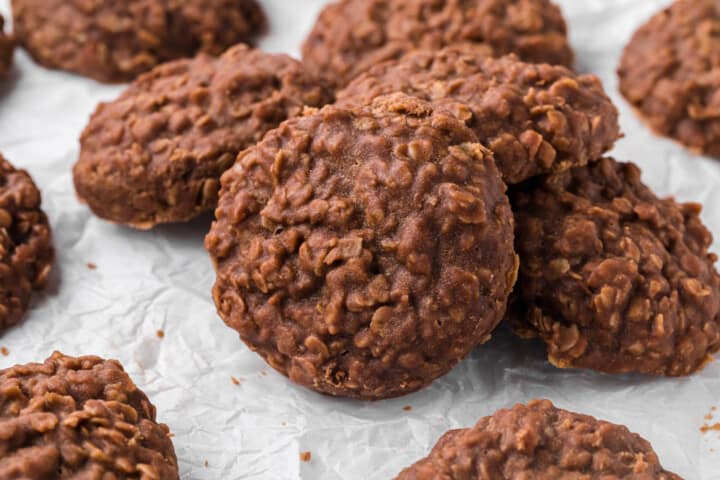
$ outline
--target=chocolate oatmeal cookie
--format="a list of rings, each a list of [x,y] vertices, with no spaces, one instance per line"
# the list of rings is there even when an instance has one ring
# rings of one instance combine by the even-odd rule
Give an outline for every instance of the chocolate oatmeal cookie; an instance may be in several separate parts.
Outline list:
[[[40,64],[50,68],[67,70],[105,82],[126,82],[164,61],[193,56],[197,51],[217,55],[236,43],[247,42],[264,26],[265,17],[256,0],[125,0],[121,1],[53,0],[12,0],[14,27],[18,40]]]
[[[74,168],[75,187],[79,196],[99,217],[145,230],[159,223],[186,221],[216,206],[220,176],[234,161],[238,153],[259,140],[265,132],[277,126],[288,117],[301,113],[305,105],[319,106],[332,101],[332,94],[304,70],[300,63],[285,55],[269,54],[240,45],[231,49],[218,59],[205,55],[165,64],[140,77],[114,102],[100,105],[82,135],[79,161]]]
[[[520,404],[510,409],[501,409],[491,416],[483,418],[472,428],[450,431],[441,438],[428,456],[399,474],[396,480],[421,480],[518,479],[551,480],[568,479],[683,480],[679,476],[663,469],[650,443],[625,427],[554,407],[549,400],[534,400],[525,405]]]
[[[0,154],[0,334],[5,329],[18,323],[28,306],[32,289],[44,289],[54,258],[50,228],[47,217],[41,209],[41,195],[28,173],[22,170],[17,170]]]
[[[597,164],[529,181],[512,192],[511,199],[517,224],[516,245],[521,258],[521,270],[511,316],[521,337],[538,337],[546,342],[550,361],[557,366],[587,368],[609,373],[639,372],[648,374],[675,376],[690,374],[703,366],[709,355],[720,348],[720,278],[714,266],[717,256],[707,252],[713,238],[700,220],[700,206],[696,204],[678,204],[672,199],[659,199],[641,181],[641,172],[635,165],[620,163],[606,157]]]
[[[338,103],[363,105],[379,95],[400,91],[431,100],[454,99],[468,107],[471,113],[467,121],[483,144],[492,150],[505,182],[513,185],[538,174],[564,170],[596,160],[612,147],[619,134],[618,111],[605,93],[599,79],[592,75],[577,75],[565,67],[520,62],[515,56],[506,56],[499,59],[488,57],[485,51],[453,46],[439,51],[415,51],[397,60],[377,65],[358,77],[338,93]]]
[[[18,365],[0,372],[0,478],[31,480],[98,479],[135,480],[168,480],[179,479],[177,462],[168,427],[156,422],[156,410],[143,392],[138,389],[117,361],[91,357],[72,358],[56,352],[42,364]]]
[[[14,51],[15,43],[13,38],[4,32],[4,18],[0,14],[0,80],[6,77],[12,63]]]
[[[505,311],[507,298],[516,278],[517,262],[513,247],[513,222],[504,184],[489,152],[479,144],[473,132],[454,117],[434,111],[430,103],[398,94],[378,98],[366,109],[346,109],[333,106],[285,122],[255,146],[240,154],[236,163],[223,177],[217,219],[205,241],[218,271],[213,295],[220,315],[270,365],[299,384],[327,394],[372,400],[402,395],[420,389],[448,371],[478,345],[487,341]]]
[[[716,0],[679,0],[656,15],[636,32],[626,48],[618,70],[621,92],[636,109],[645,122],[660,134],[674,138],[695,151],[720,158],[720,3]]]
[[[573,53],[568,43],[566,23],[559,8],[548,0],[455,0],[440,2],[433,0],[339,0],[325,7],[303,47],[303,58],[309,67],[335,85],[343,86],[360,73],[379,63],[397,58],[417,48],[431,50],[458,43],[484,44],[490,51],[499,56],[509,53],[515,53],[528,62],[544,62],[569,66],[573,63]]]

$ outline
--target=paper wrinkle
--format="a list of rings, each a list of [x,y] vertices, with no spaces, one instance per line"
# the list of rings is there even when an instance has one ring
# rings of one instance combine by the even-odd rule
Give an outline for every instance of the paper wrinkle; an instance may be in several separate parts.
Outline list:
[[[95,354],[118,359],[157,407],[159,420],[170,425],[183,479],[329,479],[388,479],[426,454],[447,429],[468,427],[498,409],[539,397],[548,398],[561,407],[626,425],[652,442],[664,466],[691,480],[720,480],[720,432],[699,432],[711,407],[720,403],[720,363],[712,363],[701,373],[685,379],[657,379],[633,375],[605,376],[590,372],[557,370],[546,362],[543,345],[516,340],[502,326],[489,344],[477,349],[471,357],[427,389],[407,397],[375,403],[328,398],[293,385],[246,348],[216,314],[210,292],[215,275],[202,243],[213,217],[208,214],[186,225],[165,226],[144,233],[108,224],[92,216],[75,198],[71,170],[78,154],[78,138],[97,102],[111,100],[123,89],[36,66],[24,51],[18,50],[13,78],[0,88],[0,149],[12,163],[31,172],[43,192],[44,207],[51,219],[58,256],[49,291],[35,295],[26,321],[0,338],[10,355],[0,358],[0,368],[47,358],[55,348],[69,355]],[[661,195],[676,195],[680,200],[704,202],[703,218],[716,237],[715,251],[720,250],[720,162],[691,154],[672,141],[654,136],[635,116],[617,92],[616,68],[621,50],[635,29],[669,0],[561,0],[569,22],[579,70],[598,74],[621,111],[621,123],[626,136],[612,153],[618,160],[632,160],[644,168],[644,180]],[[324,0],[262,0],[271,20],[271,31],[261,44],[268,50],[299,54],[301,44]],[[0,11],[8,17],[9,0],[0,0]],[[300,452],[311,451],[311,462],[300,461]]]

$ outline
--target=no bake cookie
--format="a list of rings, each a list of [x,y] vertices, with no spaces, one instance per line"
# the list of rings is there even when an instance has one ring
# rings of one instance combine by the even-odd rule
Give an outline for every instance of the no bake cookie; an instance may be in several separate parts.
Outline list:
[[[516,332],[524,337],[539,337],[547,343],[549,360],[556,366],[587,368],[609,373],[639,372],[649,374],[675,376],[690,374],[703,366],[709,355],[720,348],[720,278],[714,266],[717,256],[708,252],[713,237],[701,222],[699,204],[678,204],[672,199],[660,199],[642,183],[640,170],[634,165],[606,158],[596,164],[533,180],[515,188],[511,196],[517,227],[516,246],[521,259],[521,269],[511,314]]]
[[[0,155],[0,334],[5,329],[18,323],[24,314],[28,306],[32,290],[44,288],[54,259],[54,252],[48,220],[41,208],[41,195],[28,173],[22,170],[17,170]]]
[[[15,45],[14,39],[4,31],[4,19],[2,15],[0,15],[0,80],[5,78],[12,64]]]
[[[107,220],[140,228],[149,228],[159,223],[186,221],[216,206],[221,174],[233,163],[238,153],[259,140],[264,134],[287,118],[301,113],[305,105],[319,106],[332,101],[332,93],[304,70],[300,63],[286,55],[270,54],[238,45],[219,58],[202,55],[165,64],[138,78],[117,100],[99,106],[82,135],[80,157],[74,168],[74,182],[79,197],[99,216]]]
[[[573,53],[568,43],[566,23],[559,8],[548,0],[456,0],[441,2],[434,0],[339,0],[325,7],[303,47],[303,60],[309,67],[335,85],[343,86],[360,73],[379,63],[397,58],[415,49],[436,49],[459,43],[482,44],[497,56],[512,53],[529,62],[559,64],[569,66],[573,63]]]
[[[156,422],[156,410],[143,392],[138,389],[117,361],[107,361],[97,357],[69,357],[56,352],[43,363],[19,365],[0,371],[0,478],[34,480],[95,479],[138,480],[179,480],[177,462],[168,427]]]
[[[183,57],[190,57],[200,52],[218,55],[227,48],[241,42],[248,42],[265,24],[264,14],[255,0],[126,0],[122,1],[54,0],[12,0],[14,26],[17,39],[40,64],[51,68],[67,70],[105,82],[122,82],[127,81],[163,62]]]
[[[580,479],[612,479],[683,480],[679,476],[664,469],[649,442],[622,426],[596,419],[592,417],[556,408],[548,400],[536,400],[510,409],[498,410],[493,416],[482,418],[473,428],[450,431],[441,438],[427,457],[400,473],[396,480],[532,479],[537,480]]]
[[[516,278],[517,265],[512,243],[513,222],[505,187],[489,151],[480,145],[472,131],[456,118],[434,110],[429,102],[398,94],[378,98],[367,108],[347,109],[333,106],[289,120],[239,156],[234,166],[223,175],[217,218],[205,242],[218,270],[213,295],[220,315],[270,365],[299,384],[329,394],[370,400],[402,395],[420,389],[448,371],[478,345],[487,341],[505,311],[507,298]]]
[[[715,0],[679,0],[653,17],[635,33],[625,50],[619,66],[620,90],[646,123],[660,134],[676,139],[694,151],[720,158],[720,3]]]
[[[465,119],[485,146],[491,149],[505,181],[512,185],[539,174],[564,170],[596,160],[612,147],[620,135],[617,110],[606,94],[599,79],[593,75],[579,75],[562,66],[525,63],[510,55],[495,60],[476,48],[454,46],[438,51],[416,51],[396,60],[377,65],[358,77],[337,94],[339,104],[366,104],[378,95],[399,91],[430,100],[454,99],[468,107]]]

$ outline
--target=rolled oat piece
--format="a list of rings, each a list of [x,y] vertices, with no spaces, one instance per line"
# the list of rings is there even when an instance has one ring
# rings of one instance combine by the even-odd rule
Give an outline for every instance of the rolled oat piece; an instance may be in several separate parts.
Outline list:
[[[540,174],[561,171],[599,159],[603,153],[611,149],[620,135],[617,109],[605,92],[599,79],[593,75],[579,75],[562,66],[524,63],[512,54],[498,59],[489,56],[483,49],[464,45],[450,47],[437,51],[415,51],[395,60],[377,65],[358,77],[337,94],[339,104],[366,104],[379,95],[400,91],[429,100],[455,100],[469,109],[465,121],[475,132],[482,143],[491,150],[506,183],[514,184]]]
[[[32,480],[73,479],[162,480],[179,479],[177,462],[168,426],[156,423],[156,409],[126,374],[119,362],[92,356],[74,358],[56,352],[44,362],[19,365],[0,371],[0,478]]]
[[[0,154],[0,334],[7,328],[15,325],[20,321],[28,307],[32,290],[39,290],[45,287],[54,259],[51,232],[47,217],[41,208],[41,195],[29,174],[23,170],[17,170]]]
[[[104,82],[126,82],[166,61],[193,56],[200,51],[217,56],[231,46],[243,42],[248,43],[265,25],[265,15],[256,0],[95,0],[12,0],[14,28],[18,40],[40,64],[50,68],[70,71]]]
[[[303,60],[316,74],[323,75],[330,84],[342,87],[359,74],[384,61],[395,59],[415,49],[435,50],[458,43],[481,44],[498,56],[514,52],[525,61],[572,66],[573,54],[568,42],[566,22],[560,9],[549,0],[455,0],[440,2],[433,0],[337,0],[324,8],[303,47]]]
[[[15,44],[14,38],[10,35],[4,32],[4,25],[5,21],[2,15],[0,15],[0,80],[4,79],[7,75],[11,67],[13,59]]]
[[[549,362],[559,367],[586,368],[608,373],[638,372],[655,375],[679,376],[694,373],[720,348],[720,277],[714,265],[718,256],[708,252],[713,238],[701,221],[699,204],[679,204],[673,198],[659,199],[641,180],[641,172],[637,166],[606,158],[595,164],[532,180],[515,188],[510,196],[517,225],[516,246],[521,258],[521,267],[510,316],[520,337],[538,337],[547,343]]]
[[[82,135],[80,157],[74,168],[74,184],[79,197],[100,218],[141,229],[148,229],[160,223],[183,222],[216,207],[220,176],[234,161],[238,153],[258,141],[268,131],[290,117],[301,113],[305,106],[320,106],[333,101],[331,92],[306,71],[299,62],[285,55],[270,54],[241,45],[234,47],[217,59],[203,54],[193,59],[184,59],[162,65],[138,78],[116,101],[99,105]]]
[[[504,185],[489,151],[480,145],[472,131],[454,117],[434,110],[432,104],[401,94],[379,97],[367,108],[346,109],[334,105],[287,121],[254,146],[240,154],[235,165],[224,174],[216,220],[205,241],[218,275],[213,292],[220,317],[239,333],[243,341],[273,367],[298,384],[326,394],[370,400],[399,396],[418,390],[449,371],[475,347],[487,341],[505,312],[507,299],[518,271],[513,246],[513,221]]]
[[[650,443],[625,427],[557,408],[549,400],[534,400],[525,405],[519,404],[510,409],[499,410],[491,416],[482,418],[473,428],[449,431],[441,438],[428,456],[400,473],[396,480],[510,480],[523,479],[544,480],[577,479],[650,480],[683,480],[679,476],[664,469]]]
[[[619,66],[620,90],[642,119],[654,130],[660,134],[677,140],[695,152],[702,153],[720,158],[720,4],[715,0],[679,0],[654,16],[635,33],[625,50]]]

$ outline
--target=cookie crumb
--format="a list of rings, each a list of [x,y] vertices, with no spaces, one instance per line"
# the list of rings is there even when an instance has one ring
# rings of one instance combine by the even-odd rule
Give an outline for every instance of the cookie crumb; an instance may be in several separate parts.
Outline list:
[[[263,370],[258,373],[262,376],[266,376],[269,374],[264,370]]]
[[[9,350],[5,347],[4,346],[0,348],[0,353],[4,356],[8,356],[9,354]]]
[[[239,386],[241,384],[240,380],[233,376],[231,376],[231,380],[234,385]]]
[[[720,422],[716,423],[711,423],[714,419],[714,414],[717,410],[717,406],[712,406],[709,412],[705,414],[703,418],[705,422],[700,428],[700,432],[704,434],[711,431],[720,431]]]
[[[406,411],[410,411],[412,410],[412,406],[408,405],[407,405],[403,407],[403,410]]]
[[[282,421],[281,424],[281,426],[285,427],[287,426],[287,422],[286,421]]]
[[[312,457],[312,455],[310,451],[300,452],[300,460],[303,462],[310,462]]]
[[[165,337],[165,333],[164,330],[160,329],[158,329],[156,333],[157,337],[161,339],[163,339]]]
[[[89,262],[86,265],[88,269],[92,270],[96,270],[97,269],[97,265],[95,263]]]
[[[710,431],[720,431],[720,423],[716,423],[711,425],[709,424],[705,424],[700,427],[700,431],[703,433],[706,433]]]
[[[209,467],[209,463],[208,460],[205,460],[204,463],[204,467],[207,468]]]
[[[700,429],[701,433],[705,433],[709,431],[720,431],[720,423],[716,423],[711,425],[707,424],[703,425]]]

